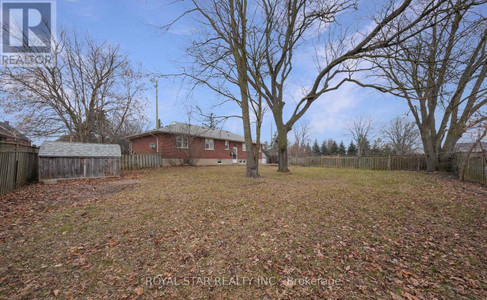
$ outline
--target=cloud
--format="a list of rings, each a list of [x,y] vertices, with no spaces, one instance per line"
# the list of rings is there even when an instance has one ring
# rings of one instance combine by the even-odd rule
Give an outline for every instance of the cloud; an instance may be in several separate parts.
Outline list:
[[[308,112],[308,118],[312,130],[312,134],[321,136],[326,134],[331,135],[347,132],[347,123],[352,119],[355,112],[354,110],[359,106],[362,100],[363,90],[361,90],[355,85],[348,84],[343,86],[337,91],[328,93],[324,95],[315,102]]]

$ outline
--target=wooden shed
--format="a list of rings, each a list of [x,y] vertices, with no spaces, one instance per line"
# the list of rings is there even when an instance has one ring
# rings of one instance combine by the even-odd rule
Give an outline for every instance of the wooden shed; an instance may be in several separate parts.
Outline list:
[[[73,178],[88,178],[111,177],[120,175],[120,168],[121,150],[119,145],[115,144],[100,144],[84,143],[56,142],[48,141],[42,143],[39,152],[39,179],[46,179]]]

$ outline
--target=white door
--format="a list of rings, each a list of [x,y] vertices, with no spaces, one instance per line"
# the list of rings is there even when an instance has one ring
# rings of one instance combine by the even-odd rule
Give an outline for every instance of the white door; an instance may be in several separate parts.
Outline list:
[[[233,161],[233,163],[236,163],[234,164],[238,163],[238,149],[237,147],[233,147],[232,155]]]

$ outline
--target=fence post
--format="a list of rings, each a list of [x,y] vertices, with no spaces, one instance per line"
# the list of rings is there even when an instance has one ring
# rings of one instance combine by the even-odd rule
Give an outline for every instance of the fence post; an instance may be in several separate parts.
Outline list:
[[[14,163],[14,188],[15,190],[18,186],[17,187],[18,177],[17,179],[18,175],[18,144],[15,144],[15,148]]]
[[[324,157],[320,156],[320,165],[322,169],[323,167],[323,158]]]
[[[486,171],[487,171],[486,167],[486,163],[485,158],[482,157],[481,160],[482,158],[482,183],[483,185],[487,185],[486,176]]]
[[[387,164],[387,168],[390,172],[391,168],[391,156],[389,153],[388,158]]]

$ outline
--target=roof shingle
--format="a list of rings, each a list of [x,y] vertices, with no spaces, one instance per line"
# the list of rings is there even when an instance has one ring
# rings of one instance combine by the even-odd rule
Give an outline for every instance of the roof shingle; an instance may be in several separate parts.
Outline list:
[[[182,134],[222,140],[234,141],[235,142],[245,142],[244,137],[225,130],[215,129],[206,128],[201,126],[184,123],[176,122],[172,122],[171,124],[161,128],[140,134],[127,137],[128,139],[133,138],[150,134],[165,133],[176,134]]]
[[[121,157],[121,150],[119,144],[105,144],[83,143],[60,142],[56,141],[46,141],[42,143],[39,152],[39,156],[42,157]]]

